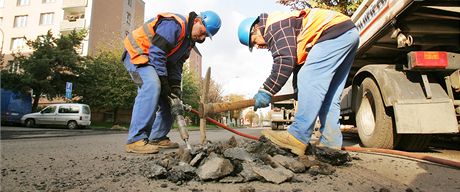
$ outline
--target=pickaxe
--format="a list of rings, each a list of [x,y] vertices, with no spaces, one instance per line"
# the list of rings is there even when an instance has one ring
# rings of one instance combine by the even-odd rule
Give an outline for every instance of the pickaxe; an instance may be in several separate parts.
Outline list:
[[[208,114],[217,113],[234,110],[250,107],[255,105],[255,100],[253,99],[237,101],[233,102],[211,103],[207,103],[209,90],[211,70],[210,67],[207,70],[205,77],[202,81],[202,89],[201,94],[198,114],[200,118],[200,128],[201,142],[203,145],[206,141],[206,119],[213,120],[206,116]],[[275,102],[282,101],[294,98],[294,94],[289,94],[285,95],[281,95],[272,97],[272,103]],[[190,111],[196,113],[192,108]],[[216,121],[212,121],[210,122],[216,123]],[[219,123],[218,125],[222,127]]]

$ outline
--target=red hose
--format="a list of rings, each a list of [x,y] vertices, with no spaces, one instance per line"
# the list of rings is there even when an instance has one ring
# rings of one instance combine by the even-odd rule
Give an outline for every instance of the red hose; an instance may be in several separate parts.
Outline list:
[[[259,140],[259,137],[254,136],[250,135],[237,131],[236,130],[229,127],[209,117],[206,117],[206,120],[218,126],[234,133],[243,137],[244,137],[255,140]],[[190,110],[190,111],[195,114],[199,116],[199,112],[193,109]]]
[[[460,162],[448,160],[426,155],[418,154],[407,152],[395,150],[385,149],[373,148],[369,148],[349,147],[342,147],[343,150],[357,152],[372,152],[388,154],[389,154],[408,157],[417,159],[422,160],[424,160],[432,162],[450,166],[458,168],[460,168]]]
[[[396,155],[408,157],[427,161],[459,168],[460,168],[460,162],[444,159],[438,158],[431,156],[401,151],[395,150],[385,149],[371,148],[349,147],[342,147],[343,150],[355,152],[371,152]],[[243,137],[244,137],[255,140],[259,140],[259,137],[254,136],[243,133],[229,127],[209,117],[206,117],[206,120],[218,126],[234,133]],[[199,115],[199,112],[193,109],[189,110],[194,114]]]

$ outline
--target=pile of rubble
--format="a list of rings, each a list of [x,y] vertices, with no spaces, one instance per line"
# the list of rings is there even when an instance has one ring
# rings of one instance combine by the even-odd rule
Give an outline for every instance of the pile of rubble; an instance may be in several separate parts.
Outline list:
[[[255,181],[266,181],[279,184],[293,180],[296,173],[302,173],[307,172],[312,175],[329,175],[335,172],[334,166],[342,165],[352,160],[347,152],[327,148],[309,147],[308,155],[303,157],[297,157],[285,150],[281,149],[265,139],[261,142],[244,140],[237,142],[233,136],[231,139],[225,142],[211,143],[209,142],[205,145],[200,145],[194,146],[195,151],[190,151],[181,147],[175,152],[165,153],[149,163],[145,164],[141,168],[143,175],[151,179],[166,179],[179,185],[184,182],[192,180],[203,181],[216,181],[224,183],[237,183]]]

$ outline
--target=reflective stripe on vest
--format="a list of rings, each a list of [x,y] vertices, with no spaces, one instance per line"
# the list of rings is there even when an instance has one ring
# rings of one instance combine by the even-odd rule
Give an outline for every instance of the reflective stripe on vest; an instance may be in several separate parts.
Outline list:
[[[302,29],[297,37],[297,64],[303,64],[306,59],[308,54],[308,50],[315,44],[320,37],[323,32],[332,26],[343,22],[349,20],[349,17],[337,12],[321,9],[305,9],[305,10],[289,12],[290,13],[275,13],[268,15],[265,27],[265,35],[267,32],[269,26],[276,22],[293,17],[303,17],[302,24]]]
[[[159,14],[155,19],[154,18],[151,22],[145,23],[140,27],[131,32],[127,36],[124,40],[124,45],[131,58],[131,62],[134,64],[144,64],[149,62],[148,54],[148,50],[151,46],[156,33],[155,34],[154,28],[158,21],[163,18],[174,18],[181,26],[181,33],[176,44],[172,50],[167,53],[167,57],[168,57],[176,52],[182,44],[186,33],[185,20],[176,14],[166,13]]]

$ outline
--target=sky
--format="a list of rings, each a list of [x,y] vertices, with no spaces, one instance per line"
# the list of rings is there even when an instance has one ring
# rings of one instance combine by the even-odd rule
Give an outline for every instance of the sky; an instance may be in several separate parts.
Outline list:
[[[202,55],[202,77],[208,67],[211,67],[211,77],[222,86],[224,95],[233,94],[240,94],[244,95],[248,98],[252,98],[269,75],[272,65],[272,59],[271,54],[267,49],[253,50],[252,54],[247,47],[241,44],[238,39],[237,32],[238,27],[241,21],[248,17],[252,17],[257,16],[264,12],[268,13],[278,11],[289,11],[288,7],[280,5],[274,0],[144,0],[145,4],[145,20],[155,17],[158,13],[165,12],[170,12],[184,15],[188,15],[189,12],[194,11],[198,14],[203,11],[210,10],[214,11],[221,17],[222,25],[219,31],[211,41],[208,37],[203,44],[196,44]],[[290,82],[286,88],[291,87]],[[286,93],[292,92],[288,89]]]

